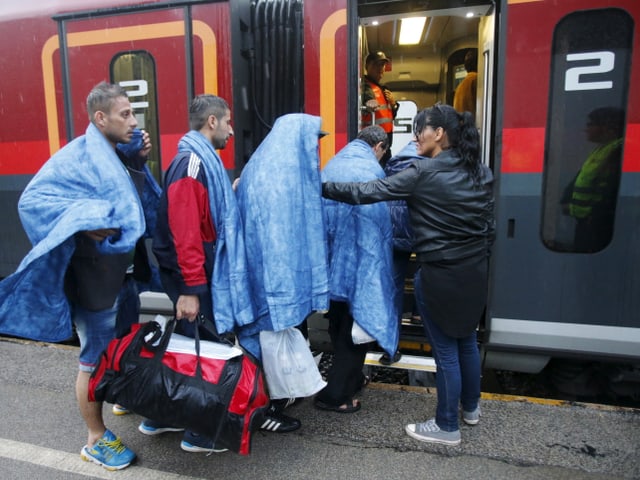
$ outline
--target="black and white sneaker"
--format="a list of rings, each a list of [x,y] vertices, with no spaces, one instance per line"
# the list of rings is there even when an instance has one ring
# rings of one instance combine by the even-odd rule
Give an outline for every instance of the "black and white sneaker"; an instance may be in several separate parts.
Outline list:
[[[279,433],[286,433],[294,431],[300,428],[301,424],[300,420],[288,416],[279,411],[272,403],[264,416],[264,421],[260,428],[261,430]]]

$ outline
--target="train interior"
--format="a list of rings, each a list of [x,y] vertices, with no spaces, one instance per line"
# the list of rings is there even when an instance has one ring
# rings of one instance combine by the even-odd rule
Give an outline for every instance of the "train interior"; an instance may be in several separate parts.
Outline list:
[[[398,151],[411,139],[411,120],[417,111],[438,102],[452,105],[456,88],[467,74],[464,65],[464,55],[472,49],[478,55],[478,88],[475,114],[476,123],[481,130],[490,129],[492,70],[495,7],[491,1],[477,2],[457,1],[441,2],[429,2],[429,10],[424,10],[412,0],[380,2],[368,0],[361,0],[358,4],[360,66],[368,53],[382,51],[391,60],[387,65],[382,81],[390,89],[401,105],[395,124],[393,150]],[[489,162],[488,147],[485,151],[485,162]]]

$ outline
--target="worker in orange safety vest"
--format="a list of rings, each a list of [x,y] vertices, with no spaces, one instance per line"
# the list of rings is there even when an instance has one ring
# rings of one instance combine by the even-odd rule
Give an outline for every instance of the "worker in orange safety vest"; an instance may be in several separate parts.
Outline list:
[[[380,83],[382,79],[386,65],[391,62],[382,51],[379,51],[368,54],[365,60],[365,68],[366,74],[363,78],[361,84],[361,97],[362,105],[360,129],[373,124],[379,125],[387,133],[389,147],[380,161],[383,166],[391,156],[391,148],[393,137],[394,120],[397,114],[399,105],[395,100],[391,91]]]

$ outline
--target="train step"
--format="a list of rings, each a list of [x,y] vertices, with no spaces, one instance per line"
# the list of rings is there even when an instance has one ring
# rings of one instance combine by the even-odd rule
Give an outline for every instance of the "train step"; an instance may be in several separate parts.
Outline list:
[[[431,372],[435,374],[436,370],[435,360],[431,357],[428,357],[403,354],[399,361],[389,365],[383,365],[379,361],[383,353],[375,352],[368,352],[365,359],[365,365],[369,366],[378,367],[393,368],[417,371]]]

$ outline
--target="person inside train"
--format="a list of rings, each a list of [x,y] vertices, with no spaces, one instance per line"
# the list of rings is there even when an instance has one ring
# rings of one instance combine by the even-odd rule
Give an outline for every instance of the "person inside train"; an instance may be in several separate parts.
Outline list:
[[[469,111],[475,119],[476,108],[477,88],[477,48],[467,50],[464,59],[464,65],[467,73],[465,77],[455,90],[453,104],[454,109],[460,112]]]
[[[397,321],[393,298],[388,293],[394,289],[392,270],[392,236],[390,214],[386,204],[353,206],[331,200],[323,199],[326,232],[328,245],[330,306],[327,315],[329,322],[329,332],[334,352],[333,361],[327,375],[327,386],[314,397],[315,408],[342,413],[357,412],[362,407],[355,396],[369,381],[362,371],[370,342],[376,341],[388,354],[393,355],[397,346],[398,334]],[[356,139],[350,142],[330,160],[321,173],[322,181],[365,181],[384,177],[384,172],[378,162],[388,147],[386,132],[380,126],[368,126],[359,132]]]
[[[63,147],[46,162],[26,187],[20,198],[18,207],[23,226],[34,247],[15,273],[3,281],[0,287],[0,325],[9,317],[18,329],[12,333],[22,337],[52,341],[59,335],[68,338],[74,324],[80,345],[78,370],[75,391],[79,409],[87,428],[87,441],[80,454],[82,459],[102,466],[108,470],[119,470],[128,466],[137,456],[104,424],[103,403],[89,400],[89,379],[103,351],[111,340],[137,320],[138,294],[136,281],[149,282],[150,268],[144,242],[159,195],[159,188],[146,166],[147,157],[152,147],[148,134],[143,133],[136,149],[126,154],[118,148],[131,142],[137,127],[137,121],[125,90],[118,85],[101,82],[89,92],[85,103],[90,122],[85,133]],[[25,322],[16,322],[15,311],[21,312]]]
[[[192,338],[195,334],[194,323],[199,314],[214,322],[219,332],[233,330],[235,325],[219,326],[218,319],[223,318],[239,319],[241,312],[251,312],[248,324],[253,321],[249,283],[239,283],[243,275],[236,275],[235,265],[245,265],[245,248],[240,238],[242,231],[240,215],[231,183],[216,150],[224,149],[234,133],[231,123],[231,111],[226,101],[218,96],[203,94],[192,99],[189,110],[191,130],[179,140],[178,151],[165,175],[165,185],[158,210],[158,219],[153,241],[153,251],[160,267],[161,280],[167,294],[174,304],[176,318],[180,320],[175,331]],[[180,445],[183,451],[208,453],[227,451],[215,445],[211,438],[186,429]],[[219,282],[237,282],[232,291],[245,293],[236,297],[238,306],[223,315],[214,316],[213,304],[218,291],[227,292],[224,288],[217,289]],[[278,432],[292,431],[300,427],[300,422],[271,408],[264,419],[263,429]],[[155,435],[167,432],[185,430],[180,425],[169,425],[160,419],[143,419],[137,430],[146,435]],[[219,301],[215,312],[221,312],[229,302]],[[225,243],[216,237],[221,228],[225,230]],[[214,268],[214,262],[222,260],[222,266]],[[206,332],[202,332],[202,338],[216,340],[207,337]],[[218,250],[224,244],[224,254]],[[226,267],[227,259],[231,267]]]
[[[419,155],[430,157],[413,162],[409,167],[392,176],[371,181],[343,183],[327,182],[323,184],[323,197],[354,204],[364,204],[401,198],[407,201],[414,238],[414,247],[420,267],[414,278],[416,299],[426,335],[431,344],[436,365],[437,403],[435,417],[423,422],[406,425],[405,432],[419,441],[456,445],[461,442],[458,413],[461,406],[463,422],[473,425],[478,423],[480,414],[480,382],[481,368],[476,336],[476,329],[485,309],[488,290],[488,263],[495,230],[494,218],[493,179],[492,171],[480,162],[479,135],[470,112],[459,113],[449,105],[437,105],[420,111],[414,119],[413,128]]]
[[[381,160],[381,164],[384,166],[386,162],[391,156],[391,148],[393,141],[394,120],[397,114],[399,106],[390,90],[381,83],[384,73],[386,67],[390,62],[389,58],[381,51],[369,53],[365,60],[365,69],[366,73],[362,79],[361,84],[361,103],[362,107],[361,122],[361,128],[371,125],[378,125],[386,132],[388,139],[388,147]]]
[[[564,195],[564,211],[576,220],[573,248],[579,252],[596,252],[603,249],[609,242],[612,235],[618,189],[620,180],[625,113],[623,109],[612,107],[601,107],[589,113],[585,130],[588,141],[597,144],[596,148],[590,153]]]

